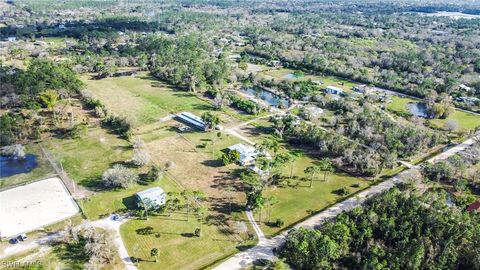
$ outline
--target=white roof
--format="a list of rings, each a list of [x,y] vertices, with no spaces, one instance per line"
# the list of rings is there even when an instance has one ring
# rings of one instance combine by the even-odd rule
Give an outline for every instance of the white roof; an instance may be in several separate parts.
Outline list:
[[[165,193],[163,189],[159,187],[154,187],[149,189],[141,191],[137,193],[136,192],[137,197],[142,200],[146,198],[148,198],[154,200],[159,196],[161,196]]]
[[[259,154],[257,150],[253,147],[240,143],[238,144],[233,145],[229,147],[228,146],[228,150],[233,151],[233,150],[237,150],[240,154],[240,162],[251,159]]]
[[[343,92],[343,89],[339,88],[340,87],[331,86],[327,86],[327,89],[330,89],[338,91]]]

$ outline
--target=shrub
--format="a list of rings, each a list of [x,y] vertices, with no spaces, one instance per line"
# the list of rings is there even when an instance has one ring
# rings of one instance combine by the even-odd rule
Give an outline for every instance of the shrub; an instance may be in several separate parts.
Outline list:
[[[233,150],[223,154],[222,157],[222,161],[224,165],[226,165],[237,162],[240,160],[240,154],[238,150]]]
[[[139,166],[144,166],[149,162],[150,158],[148,154],[144,151],[139,149],[134,149],[134,153],[133,157],[131,161],[134,165]]]
[[[113,115],[110,115],[106,117],[106,118],[102,120],[102,126],[109,129],[116,134],[128,139],[131,135],[131,125],[128,121],[127,119]]]
[[[74,139],[79,138],[87,133],[88,129],[88,126],[85,124],[75,124],[67,133],[66,135]]]
[[[151,181],[155,181],[159,179],[162,174],[162,172],[160,168],[158,166],[154,165],[153,165],[147,174],[147,179]]]
[[[284,221],[282,219],[278,218],[275,222],[275,224],[274,222],[275,227],[282,227],[284,225]]]
[[[102,176],[103,183],[105,187],[112,188],[119,187],[126,188],[138,181],[138,175],[132,171],[121,165],[118,164],[104,172]]]
[[[197,227],[194,232],[194,235],[198,237],[202,236],[201,235],[201,228],[199,227]]]

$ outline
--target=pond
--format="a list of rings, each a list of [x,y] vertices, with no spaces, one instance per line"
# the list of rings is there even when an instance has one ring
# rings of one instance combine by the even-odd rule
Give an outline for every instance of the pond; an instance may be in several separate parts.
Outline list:
[[[27,173],[31,171],[37,167],[37,157],[31,154],[27,154],[24,159],[16,159],[11,156],[0,155],[0,177],[7,177],[18,174],[23,173]]]
[[[249,95],[253,97],[256,97],[264,101],[270,105],[270,106],[277,107],[278,107],[280,103],[285,108],[289,108],[290,104],[289,100],[273,93],[265,90],[258,87],[251,87],[247,88],[241,88],[240,91]]]
[[[303,77],[303,75],[301,74],[289,73],[285,75],[281,78],[286,79],[294,79]]]
[[[408,105],[407,103],[407,107],[409,111],[409,112],[418,117],[427,118],[428,118],[428,116],[425,104],[423,103],[409,103]]]

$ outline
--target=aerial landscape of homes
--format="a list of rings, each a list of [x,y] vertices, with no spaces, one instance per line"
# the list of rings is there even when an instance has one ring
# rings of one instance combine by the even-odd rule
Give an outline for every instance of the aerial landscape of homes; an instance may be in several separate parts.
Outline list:
[[[475,1],[368,0],[338,1],[316,0],[273,1],[185,0],[181,1],[91,0],[9,0],[0,2],[0,269],[126,269],[130,270],[181,269],[480,269],[480,4]]]

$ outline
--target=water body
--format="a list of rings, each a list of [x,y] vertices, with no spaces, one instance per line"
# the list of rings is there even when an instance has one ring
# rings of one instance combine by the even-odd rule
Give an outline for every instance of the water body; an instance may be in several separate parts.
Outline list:
[[[418,117],[427,118],[428,118],[428,116],[425,104],[423,103],[409,103],[408,105],[407,103],[407,107],[409,111],[409,112]]]
[[[0,177],[7,177],[18,174],[23,173],[27,173],[31,171],[36,168],[38,164],[36,156],[31,154],[27,154],[24,159],[16,159],[12,156],[8,156],[0,155]]]
[[[303,77],[303,75],[297,74],[297,75],[293,73],[289,73],[285,75],[281,78],[286,79],[294,79]]]
[[[259,98],[269,104],[270,106],[277,107],[278,107],[281,103],[284,108],[288,108],[290,106],[290,102],[287,99],[275,94],[265,90],[258,87],[252,87],[247,88],[241,88],[240,91],[249,95],[253,97]]]

